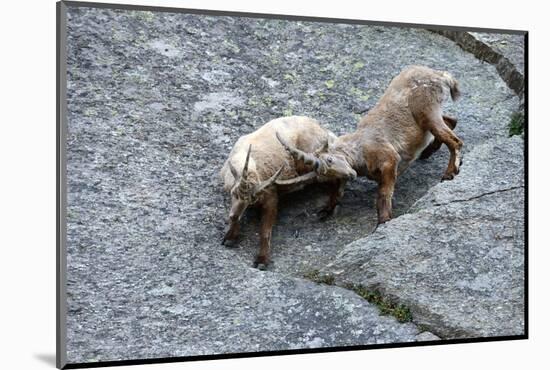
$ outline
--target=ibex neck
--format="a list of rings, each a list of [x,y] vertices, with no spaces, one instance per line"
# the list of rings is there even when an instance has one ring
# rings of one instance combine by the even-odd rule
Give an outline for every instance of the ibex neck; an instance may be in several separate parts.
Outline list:
[[[353,169],[359,172],[364,166],[364,160],[362,148],[358,140],[356,133],[352,133],[341,136],[337,138],[333,145],[333,151],[338,153],[344,155],[346,159],[350,165]]]

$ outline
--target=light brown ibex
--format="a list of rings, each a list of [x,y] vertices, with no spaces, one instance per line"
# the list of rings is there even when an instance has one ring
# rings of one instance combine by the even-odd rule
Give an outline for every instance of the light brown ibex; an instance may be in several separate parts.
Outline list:
[[[413,161],[420,157],[426,158],[439,148],[443,142],[450,150],[450,159],[442,180],[451,180],[458,173],[461,164],[460,151],[463,143],[452,131],[456,124],[456,119],[443,115],[442,103],[449,91],[453,101],[459,97],[458,83],[449,73],[420,66],[413,66],[404,70],[392,80],[384,94],[376,105],[361,119],[355,132],[338,137],[324,152],[312,153],[298,149],[282,137],[278,138],[295,159],[315,164],[315,174],[306,174],[293,180],[308,182],[316,175],[319,181],[336,180],[340,182],[339,191],[333,197],[335,207],[342,195],[349,169],[353,168],[359,176],[365,176],[378,182],[377,208],[379,225],[392,218],[392,197],[397,176],[403,172]],[[339,168],[347,168],[342,173]]]
[[[270,262],[270,249],[272,228],[276,220],[279,194],[300,190],[306,183],[315,181],[314,176],[309,179],[291,180],[305,173],[312,173],[315,164],[301,160],[295,160],[282,146],[276,138],[276,132],[288,143],[299,150],[307,152],[313,152],[327,148],[328,142],[337,138],[334,134],[320,126],[318,122],[308,117],[294,116],[275,119],[267,123],[257,130],[238,139],[230,153],[220,173],[224,184],[224,190],[231,194],[231,208],[229,216],[229,228],[221,244],[230,246],[235,243],[239,233],[239,221],[247,207],[253,205],[261,208],[260,250],[254,262],[254,266],[264,270]]]

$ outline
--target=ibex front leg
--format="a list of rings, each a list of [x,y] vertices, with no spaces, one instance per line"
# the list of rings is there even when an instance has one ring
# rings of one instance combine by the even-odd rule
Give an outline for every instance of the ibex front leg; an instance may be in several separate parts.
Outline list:
[[[228,247],[232,247],[236,245],[240,229],[240,219],[242,215],[245,211],[248,205],[248,203],[237,198],[233,196],[232,203],[228,221],[229,225],[228,231],[226,233],[222,242],[222,245],[226,245]]]
[[[226,246],[227,247],[234,247],[236,244],[240,229],[240,225],[239,220],[237,216],[230,216],[229,221],[229,227],[223,239],[221,244]]]
[[[261,270],[265,270],[270,262],[270,249],[272,233],[272,229],[277,217],[278,198],[276,193],[275,192],[265,195],[261,205],[262,216],[261,217],[260,244],[260,249],[253,265]]]
[[[378,224],[384,223],[392,218],[392,200],[397,174],[397,161],[389,160],[382,164],[380,171],[380,177],[378,183],[377,212],[378,212]]]
[[[319,211],[318,215],[320,220],[323,221],[329,217],[335,214],[337,210],[337,207],[343,197],[344,193],[345,186],[348,181],[339,179],[330,184],[330,188],[329,199],[327,204],[324,208]]]

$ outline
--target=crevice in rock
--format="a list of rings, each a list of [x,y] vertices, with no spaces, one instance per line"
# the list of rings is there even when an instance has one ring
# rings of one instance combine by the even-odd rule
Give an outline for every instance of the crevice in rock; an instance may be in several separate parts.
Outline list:
[[[434,203],[433,206],[438,207],[438,206],[442,206],[454,203],[458,203],[467,202],[481,198],[490,195],[501,193],[518,189],[524,188],[524,184],[520,186],[516,186],[504,189],[500,189],[493,191],[483,193],[466,199],[458,199],[454,200],[444,203]]]
[[[445,325],[445,317],[437,317],[434,321],[433,317],[437,315],[427,307],[402,299],[397,295],[386,292],[383,286],[378,283],[355,284],[345,280],[340,280],[330,273],[325,273],[317,271],[317,278],[311,279],[307,277],[303,277],[303,279],[317,284],[322,284],[349,290],[365,300],[365,304],[373,305],[378,308],[380,316],[392,316],[399,322],[413,324],[418,330],[417,338],[428,336],[430,340],[442,340],[454,338],[461,338],[474,337],[477,335],[451,325]],[[381,303],[371,302],[365,295],[373,295],[376,300]],[[432,320],[426,321],[425,317],[432,317]],[[397,308],[398,314],[391,312]],[[405,315],[400,317],[407,320],[401,320],[399,315]],[[390,304],[394,309],[389,310]],[[429,311],[429,315],[424,314]],[[330,283],[326,283],[327,279]]]
[[[385,294],[381,287],[375,284],[367,286],[337,281],[335,277],[332,273],[324,273],[316,269],[307,272],[301,277],[295,278],[319,285],[324,285],[329,289],[333,287],[347,290],[352,292],[364,300],[366,305],[371,305],[377,307],[380,316],[392,316],[401,324],[407,323],[412,324],[418,329],[417,341],[444,339],[442,335],[438,333],[438,329],[434,327],[415,321],[411,308],[397,297],[391,295]],[[285,273],[281,275],[287,276]]]

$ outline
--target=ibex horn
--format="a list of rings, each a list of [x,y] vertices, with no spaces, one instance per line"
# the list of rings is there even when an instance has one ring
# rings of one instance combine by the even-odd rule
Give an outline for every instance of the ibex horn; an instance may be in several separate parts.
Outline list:
[[[247,179],[248,171],[248,166],[251,150],[251,145],[249,145],[249,147],[246,158],[244,166],[241,177],[245,180]]]
[[[231,160],[229,160],[228,163],[230,170],[234,179],[237,180],[239,179],[239,174],[237,170],[235,168],[231,162]]]
[[[306,185],[312,183],[316,181],[318,174],[314,171],[312,171],[305,174],[291,179],[283,180],[276,180],[275,184],[285,186],[298,184],[302,184]]]
[[[317,167],[318,165],[318,159],[312,154],[304,152],[298,149],[292,147],[282,138],[278,132],[276,132],[276,136],[279,141],[282,145],[292,156],[296,160],[301,160],[307,165],[311,165]]]
[[[257,186],[255,190],[255,194],[256,194],[262,191],[266,188],[274,184],[282,172],[285,166],[283,165],[273,176],[268,179],[269,180],[264,181]]]

